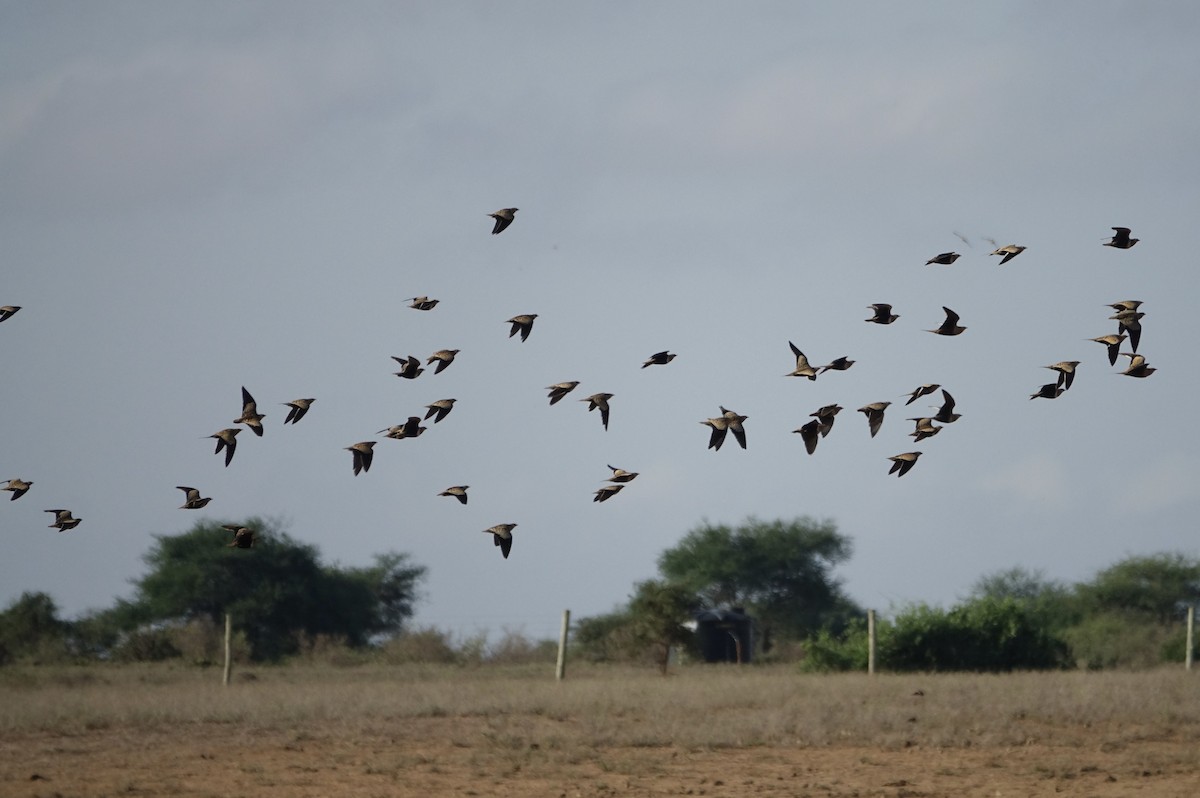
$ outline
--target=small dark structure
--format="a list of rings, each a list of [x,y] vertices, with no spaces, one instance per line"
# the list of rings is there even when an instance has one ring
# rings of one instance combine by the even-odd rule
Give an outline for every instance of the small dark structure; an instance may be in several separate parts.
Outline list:
[[[754,620],[740,607],[730,609],[701,611],[695,614],[697,642],[701,656],[705,662],[712,663],[722,662],[744,664],[752,662],[754,643],[753,631]]]

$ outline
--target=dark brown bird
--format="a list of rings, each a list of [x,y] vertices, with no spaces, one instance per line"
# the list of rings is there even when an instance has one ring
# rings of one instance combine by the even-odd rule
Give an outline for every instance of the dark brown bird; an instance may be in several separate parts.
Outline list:
[[[746,434],[743,423],[748,417],[727,409],[722,406],[720,409],[726,421],[728,432],[731,432],[734,436],[741,448],[746,449],[747,445],[746,440]]]
[[[991,253],[991,255],[1001,255],[1003,256],[998,265],[1002,265],[1023,252],[1027,247],[1011,244],[998,248]]]
[[[630,482],[638,476],[638,472],[631,472],[609,465],[607,466],[613,473],[611,477],[606,481],[617,483],[623,483]]]
[[[209,498],[201,498],[199,490],[191,487],[183,486],[177,486],[177,489],[184,491],[186,496],[185,504],[181,505],[179,509],[199,509],[204,507],[213,499]]]
[[[344,448],[352,452],[353,460],[353,472],[356,477],[360,472],[369,471],[373,458],[373,451],[374,441],[363,441]]]
[[[426,360],[426,365],[431,365],[436,361],[437,365],[434,371],[435,374],[440,373],[452,363],[460,350],[456,349],[443,349],[435,352]]]
[[[535,320],[539,314],[522,314],[513,317],[505,322],[512,325],[510,332],[510,338],[519,332],[522,343],[528,338]]]
[[[929,395],[938,390],[941,386],[938,384],[924,384],[913,390],[914,391],[906,395],[910,396],[909,400],[905,403],[906,405],[910,404],[918,398],[922,396]]]
[[[916,422],[914,432],[909,434],[916,441],[920,441],[938,434],[942,428],[933,426],[933,419],[930,417],[909,418],[908,420]]]
[[[1092,341],[1104,344],[1107,349],[1110,366],[1115,365],[1118,356],[1120,344],[1126,340],[1127,336],[1124,334],[1117,335],[1113,334],[1090,339]]]
[[[796,367],[794,371],[784,376],[801,376],[806,377],[812,381],[816,380],[818,372],[810,365],[808,360],[802,351],[797,348],[795,344],[789,341],[789,346],[791,350],[796,358]]]
[[[610,409],[608,401],[614,395],[610,393],[597,393],[580,400],[589,403],[588,412],[599,408],[603,426],[606,431],[608,428]]]
[[[550,405],[554,405],[579,385],[579,381],[568,381],[555,384],[547,387]]]
[[[410,303],[409,308],[425,311],[432,310],[440,301],[436,299],[431,299],[425,296],[418,296],[408,300]]]
[[[872,317],[865,320],[867,322],[886,325],[892,323],[899,318],[900,315],[892,314],[892,304],[882,303],[875,303],[868,306],[875,313]]]
[[[399,440],[418,437],[428,428],[419,425],[422,419],[418,416],[409,416],[404,424],[392,426],[383,430],[379,430],[377,434],[384,434],[387,438]]]
[[[943,424],[947,424],[952,423],[962,417],[961,414],[953,412],[956,404],[954,399],[947,391],[942,389],[943,403],[940,407],[937,413],[933,416],[933,420]]]
[[[428,420],[433,416],[435,424],[441,421],[450,413],[454,406],[456,399],[452,398],[438,400],[424,407],[428,408],[424,419]]]
[[[822,407],[810,415],[818,420],[820,433],[822,437],[827,436],[833,427],[836,415],[843,409],[840,405],[835,404],[831,404]]]
[[[1121,353],[1122,355],[1130,358],[1130,365],[1121,373],[1124,375],[1139,378],[1144,378],[1149,376],[1157,370],[1157,369],[1148,365],[1145,358],[1141,355],[1134,353]]]
[[[614,496],[624,488],[624,484],[613,484],[609,485],[605,485],[595,491],[593,502],[603,502]]]
[[[642,369],[652,365],[664,365],[670,363],[677,355],[665,350],[652,355],[642,364]]]
[[[712,449],[719,450],[723,444],[728,431],[728,420],[722,416],[721,417],[709,418],[699,423],[709,426],[712,430],[707,448]]]
[[[0,322],[5,321],[20,310],[21,306],[8,305],[0,307]]]
[[[957,325],[961,317],[957,313],[947,307],[943,306],[946,318],[939,328],[927,331],[946,336],[955,336],[960,334],[968,328]]]
[[[927,261],[926,265],[936,264],[941,265],[952,265],[960,256],[960,254],[955,252],[946,252],[935,256]]]
[[[846,356],[842,356],[835,359],[828,364],[820,368],[818,373],[822,373],[829,370],[839,370],[841,371],[848,370],[856,361],[848,359]]]
[[[407,379],[414,379],[421,374],[424,370],[419,359],[411,355],[406,358],[392,356],[392,359],[401,364],[402,370],[394,373],[396,376]]]
[[[814,453],[821,436],[820,437],[821,422],[815,418],[813,421],[808,422],[792,432],[801,434],[803,440],[808,454],[811,455]]]
[[[48,526],[51,528],[57,528],[60,532],[69,530],[75,528],[81,522],[80,518],[73,517],[72,512],[66,509],[49,509],[44,512],[55,513],[55,521]]]
[[[1063,361],[1044,367],[1058,372],[1058,385],[1065,390],[1069,389],[1072,385],[1075,374],[1076,368],[1080,363],[1080,361]]]
[[[896,473],[900,478],[910,471],[923,452],[918,451],[913,451],[900,454],[887,458],[893,462],[888,474]]]
[[[1104,243],[1104,246],[1108,246],[1120,249],[1128,249],[1134,246],[1140,239],[1130,237],[1131,229],[1126,227],[1112,227],[1114,234],[1110,241]]]
[[[10,501],[14,501],[24,495],[34,483],[31,481],[25,481],[19,478],[15,478],[7,481],[6,486],[1,490],[11,491]]]
[[[241,389],[243,402],[242,415],[231,423],[240,423],[244,424],[252,430],[260,438],[263,434],[263,429],[262,420],[266,416],[257,412],[255,400],[247,390],[243,386]]]
[[[516,208],[505,208],[489,214],[495,221],[492,234],[495,235],[500,233],[508,227],[514,220],[514,215],[520,209]]]
[[[1136,352],[1142,329],[1141,320],[1145,315],[1145,313],[1133,310],[1122,310],[1108,318],[1118,321],[1119,332],[1128,333],[1131,349]]]
[[[868,404],[856,410],[865,414],[868,422],[871,437],[875,437],[883,422],[886,408],[892,403],[885,401]]]
[[[1109,303],[1107,306],[1118,312],[1123,311],[1137,311],[1144,302],[1140,300],[1124,300],[1113,303]]]
[[[234,524],[226,524],[221,527],[233,534],[233,540],[226,546],[232,548],[247,549],[254,548],[256,539],[254,530],[246,527]]]
[[[1056,381],[1055,383],[1050,383],[1042,385],[1037,391],[1030,396],[1030,400],[1038,398],[1054,399],[1059,397],[1063,393],[1065,389],[1061,387],[1060,383]]]
[[[225,457],[225,466],[228,467],[234,455],[237,443],[236,436],[243,430],[236,428],[227,428],[207,437],[218,439],[214,454],[219,454],[224,448],[226,452]]]
[[[515,523],[498,524],[483,531],[493,535],[494,545],[500,547],[503,557],[507,559],[511,549],[513,540],[512,531],[518,525]]]
[[[290,408],[287,416],[285,419],[285,425],[289,423],[294,424],[303,418],[316,398],[302,398],[285,403],[281,403]]]
[[[461,504],[466,505],[468,501],[467,491],[470,486],[464,485],[450,487],[438,494],[440,496],[448,496],[456,498]]]

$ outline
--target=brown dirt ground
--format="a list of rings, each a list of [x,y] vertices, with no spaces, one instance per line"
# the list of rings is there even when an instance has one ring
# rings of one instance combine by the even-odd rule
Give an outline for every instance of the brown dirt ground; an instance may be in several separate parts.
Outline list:
[[[954,796],[1200,796],[1197,741],[1159,738],[1091,747],[1042,745],[943,749],[916,747],[895,750],[854,746],[791,748],[780,746],[691,751],[672,747],[560,747],[497,737],[483,719],[467,717],[381,722],[371,729],[310,726],[300,730],[259,730],[228,724],[199,724],[153,729],[111,727],[67,735],[37,733],[0,738],[0,794],[6,798],[75,798],[79,796],[375,796],[712,796]]]

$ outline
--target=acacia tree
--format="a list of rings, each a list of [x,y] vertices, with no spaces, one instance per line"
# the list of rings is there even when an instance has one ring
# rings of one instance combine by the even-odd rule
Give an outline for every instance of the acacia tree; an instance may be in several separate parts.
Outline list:
[[[832,575],[833,567],[849,559],[853,550],[850,539],[838,533],[833,521],[816,521],[807,517],[766,522],[750,517],[737,527],[704,523],[688,532],[675,547],[665,550],[658,559],[659,572],[668,580],[692,590],[705,606],[741,606],[749,610],[759,621],[767,645],[774,630],[797,641],[827,626],[839,630],[849,618],[862,612],[844,593],[839,580]]]

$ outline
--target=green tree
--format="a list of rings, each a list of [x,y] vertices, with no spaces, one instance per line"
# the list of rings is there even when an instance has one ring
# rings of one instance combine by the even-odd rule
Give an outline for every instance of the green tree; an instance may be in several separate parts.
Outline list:
[[[970,592],[970,599],[1011,600],[1019,604],[1036,620],[1050,629],[1061,630],[1079,622],[1082,616],[1080,605],[1075,590],[1070,586],[1060,581],[1048,579],[1042,570],[1033,571],[1018,566],[984,575],[975,582]]]
[[[1080,584],[1077,590],[1088,613],[1112,612],[1136,615],[1157,623],[1164,624],[1179,620],[1184,614],[1188,605],[1200,604],[1200,560],[1177,553],[1162,553],[1154,555],[1129,557],[1099,572],[1091,582]]]
[[[142,623],[189,620],[204,617],[221,624],[225,613],[232,613],[235,626],[245,634],[253,659],[274,659],[296,652],[300,635],[327,635],[343,639],[351,646],[365,645],[372,636],[399,632],[411,614],[417,588],[426,568],[410,563],[406,554],[390,553],[377,556],[374,565],[366,568],[342,569],[320,564],[316,547],[296,541],[263,519],[253,519],[245,524],[256,530],[256,546],[247,550],[224,546],[230,535],[215,522],[198,522],[190,531],[177,535],[155,535],[155,543],[144,558],[150,570],[136,582],[136,595],[126,614],[131,622]]]
[[[819,522],[807,517],[766,522],[751,517],[735,528],[704,523],[688,532],[678,545],[663,552],[657,561],[662,576],[694,592],[702,604],[711,607],[743,607],[756,617],[766,642],[774,631],[797,641],[828,625],[839,630],[848,620],[862,612],[844,593],[839,580],[832,575],[833,568],[851,557],[852,541],[838,533],[832,520]]]
[[[647,580],[637,584],[629,605],[629,614],[632,621],[631,627],[636,640],[653,651],[655,660],[664,676],[668,670],[670,650],[673,646],[689,646],[693,639],[693,633],[687,625],[697,608],[694,594],[680,585],[659,580]]]
[[[64,642],[69,625],[59,618],[57,606],[51,596],[42,592],[23,592],[0,616],[0,665],[24,657],[42,658],[48,656],[55,659],[65,653]]]

